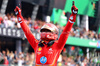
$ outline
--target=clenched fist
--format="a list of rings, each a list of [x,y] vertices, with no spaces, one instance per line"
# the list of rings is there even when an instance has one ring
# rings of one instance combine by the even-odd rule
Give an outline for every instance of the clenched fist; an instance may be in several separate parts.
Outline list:
[[[16,15],[21,15],[21,10],[17,5],[15,9],[16,10],[14,10]]]
[[[74,0],[73,2],[73,6],[71,8],[72,14],[77,14],[78,13],[78,9],[74,4]]]

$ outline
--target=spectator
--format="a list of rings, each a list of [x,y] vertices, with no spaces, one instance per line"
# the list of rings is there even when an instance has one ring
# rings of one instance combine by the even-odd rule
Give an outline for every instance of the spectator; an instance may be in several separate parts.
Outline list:
[[[20,57],[16,60],[18,61],[18,66],[22,66],[22,65],[24,62],[24,60],[22,56],[18,56]]]
[[[77,64],[81,63],[80,60],[80,56],[78,54],[75,59],[75,61]]]
[[[6,28],[8,28],[8,17],[6,15],[3,17],[3,21]]]
[[[3,20],[1,16],[0,18],[0,25],[2,21]]]
[[[0,15],[0,25],[3,19],[1,16],[1,12]]]
[[[2,19],[0,26],[0,27],[4,28],[2,27],[5,27],[3,20]]]
[[[11,16],[9,15],[8,19],[7,23],[8,21],[8,28],[14,28],[14,22],[11,21]]]
[[[2,64],[6,65],[9,65],[9,62],[6,56],[4,56],[4,63]]]

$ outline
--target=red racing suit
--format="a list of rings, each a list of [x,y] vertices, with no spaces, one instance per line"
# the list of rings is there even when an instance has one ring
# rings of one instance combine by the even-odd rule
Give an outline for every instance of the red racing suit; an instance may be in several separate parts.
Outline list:
[[[34,36],[31,32],[29,28],[26,24],[22,16],[21,15],[17,15],[18,20],[27,38],[27,39],[34,50],[35,51],[35,55],[36,57],[35,58],[36,62],[36,66],[57,66],[57,61],[60,54],[64,46],[65,45],[68,38],[68,36],[72,27],[74,22],[75,22],[76,18],[76,14],[74,14],[72,13],[63,31],[58,40],[54,42],[55,43],[51,46],[47,46],[46,44],[42,47],[40,47],[38,46],[39,42]],[[46,59],[46,60],[44,64],[41,63],[41,59],[44,55]]]

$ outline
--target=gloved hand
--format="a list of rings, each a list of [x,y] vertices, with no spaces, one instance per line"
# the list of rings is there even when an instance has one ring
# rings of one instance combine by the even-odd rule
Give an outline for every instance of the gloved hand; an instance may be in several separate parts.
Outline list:
[[[21,10],[17,5],[15,9],[16,10],[14,10],[16,15],[17,15],[18,22],[21,23],[24,21],[23,17],[21,15]]]
[[[15,10],[14,10],[16,15],[18,16],[19,15],[20,17],[21,13],[21,9],[17,6],[16,6]]]
[[[78,13],[78,9],[74,4],[74,0],[73,2],[73,6],[71,8],[72,14],[77,14]]]
[[[74,23],[76,20],[76,16],[78,12],[78,8],[74,5],[74,0],[73,2],[73,6],[71,8],[72,13],[69,19],[70,23]]]

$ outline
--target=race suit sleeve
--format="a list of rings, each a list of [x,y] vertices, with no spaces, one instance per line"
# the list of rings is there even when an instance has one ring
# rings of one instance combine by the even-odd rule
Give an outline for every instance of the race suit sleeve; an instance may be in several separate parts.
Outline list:
[[[69,34],[74,22],[75,22],[76,18],[76,14],[71,14],[71,15],[65,27],[58,40],[57,48],[59,49],[63,49],[64,45],[65,45],[68,38]]]
[[[39,40],[36,40],[34,36],[25,22],[22,16],[21,15],[17,15],[18,22],[20,23],[21,27],[24,32],[26,37],[27,37],[27,39],[34,50],[36,49],[37,43],[35,43]]]

